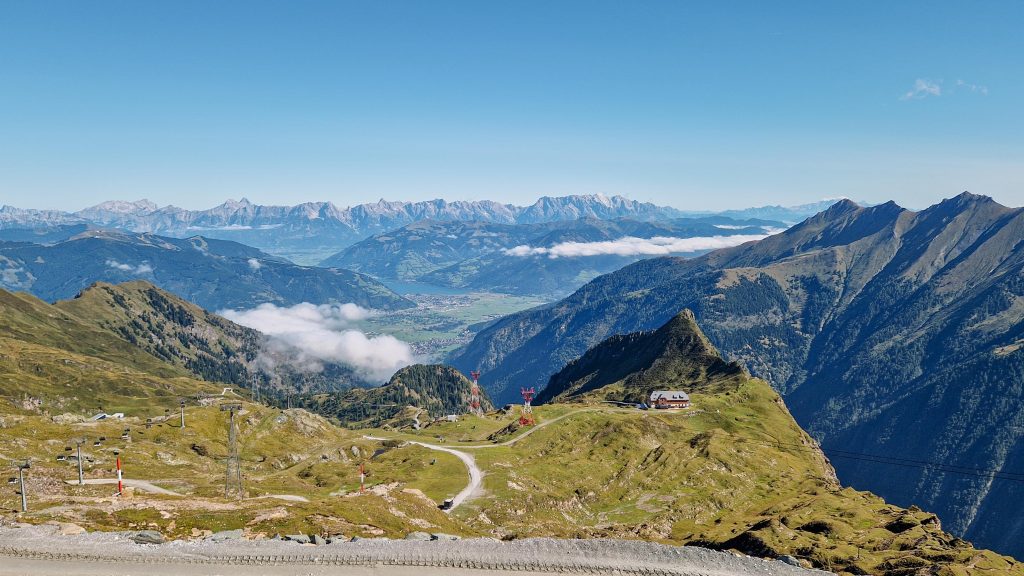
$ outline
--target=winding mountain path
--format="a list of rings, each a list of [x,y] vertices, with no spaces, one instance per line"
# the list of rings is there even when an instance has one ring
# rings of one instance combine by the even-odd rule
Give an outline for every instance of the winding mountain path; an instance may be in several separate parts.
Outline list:
[[[544,421],[532,427],[522,434],[504,442],[499,443],[458,446],[458,449],[412,440],[406,440],[408,443],[418,445],[429,449],[448,453],[455,456],[464,463],[469,474],[469,482],[464,489],[455,496],[451,507],[445,511],[450,512],[479,494],[482,486],[483,472],[476,463],[472,455],[461,450],[466,449],[473,450],[509,446],[514,444],[543,428],[570,416],[597,410],[593,409],[585,409],[570,412],[549,420]],[[367,439],[379,441],[398,439],[370,436],[363,436]]]

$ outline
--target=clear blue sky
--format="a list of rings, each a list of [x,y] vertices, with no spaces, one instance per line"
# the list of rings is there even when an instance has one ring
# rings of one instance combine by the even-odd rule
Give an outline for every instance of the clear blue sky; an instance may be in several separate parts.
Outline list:
[[[242,196],[266,204],[328,199],[342,205],[385,199],[493,199],[523,204],[543,195],[602,192],[697,210],[801,202],[841,196],[920,207],[967,189],[1015,206],[1024,202],[1024,2],[950,2],[770,2],[484,1],[246,2],[0,0],[0,204],[76,209],[107,199],[148,199],[197,209]]]

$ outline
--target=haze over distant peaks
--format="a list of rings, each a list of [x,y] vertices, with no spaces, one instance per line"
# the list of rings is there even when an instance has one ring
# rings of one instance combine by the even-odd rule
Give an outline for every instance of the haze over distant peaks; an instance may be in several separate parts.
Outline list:
[[[342,208],[330,202],[309,202],[291,206],[272,206],[255,204],[247,199],[231,200],[206,210],[190,210],[172,206],[158,207],[151,201],[108,201],[76,212],[24,209],[5,206],[0,209],[0,229],[85,224],[178,237],[187,237],[200,232],[209,237],[234,240],[263,249],[289,255],[319,253],[321,258],[365,238],[421,220],[466,221],[512,224],[553,222],[586,218],[611,219],[625,217],[644,220],[654,220],[678,217],[681,213],[676,209],[633,200],[620,196],[579,195],[559,197],[543,197],[530,206],[518,206],[491,201],[448,201],[441,199],[413,202],[381,200],[377,202]]]

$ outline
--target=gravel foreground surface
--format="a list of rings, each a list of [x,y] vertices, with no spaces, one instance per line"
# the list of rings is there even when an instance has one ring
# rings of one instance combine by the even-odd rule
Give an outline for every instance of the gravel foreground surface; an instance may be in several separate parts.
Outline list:
[[[436,575],[477,576],[514,572],[527,575],[561,573],[588,574],[710,576],[820,576],[827,573],[799,568],[775,561],[746,557],[694,547],[675,547],[643,542],[615,540],[565,540],[541,538],[505,542],[489,539],[446,541],[364,540],[315,546],[275,540],[189,541],[174,541],[159,545],[137,544],[130,539],[134,533],[91,533],[62,537],[54,525],[0,527],[0,576],[27,575],[81,576],[134,575],[172,576],[193,575],[331,575],[432,576]]]

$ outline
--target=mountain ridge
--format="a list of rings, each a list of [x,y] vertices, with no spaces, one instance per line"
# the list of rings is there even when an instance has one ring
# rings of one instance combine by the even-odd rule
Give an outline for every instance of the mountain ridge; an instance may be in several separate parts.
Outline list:
[[[400,369],[383,386],[367,388],[357,387],[341,393],[315,395],[300,400],[306,407],[318,413],[330,416],[342,424],[351,427],[412,426],[416,415],[406,414],[406,409],[410,408],[427,413],[427,420],[454,414],[465,414],[469,407],[472,383],[465,375],[450,366],[417,364]],[[495,408],[485,391],[481,390],[481,409],[486,412]]]
[[[390,309],[411,308],[414,304],[367,276],[346,270],[299,266],[287,260],[235,242],[198,236],[182,239],[101,229],[89,229],[50,245],[0,242],[0,287],[31,292],[48,301],[70,298],[98,280],[114,283],[143,278],[210,310],[249,308],[268,302],[285,306],[306,302],[352,302],[367,308]]]
[[[739,364],[726,362],[701,330],[692,311],[685,309],[654,331],[612,336],[591,348],[579,358],[572,361],[551,377],[537,397],[538,404],[590,397],[610,401],[636,404],[649,402],[650,393],[667,385],[690,392],[714,393],[734,389],[742,378],[749,376]]]
[[[591,195],[577,195],[558,197],[543,197],[527,207],[490,201],[448,201],[441,199],[413,202],[383,200],[341,208],[331,202],[308,202],[291,206],[267,206],[255,204],[244,198],[240,201],[230,200],[206,210],[189,210],[174,206],[156,207],[149,201],[109,201],[75,212],[23,209],[6,206],[0,207],[0,228],[17,228],[79,224],[86,224],[175,237],[186,237],[201,233],[205,236],[237,241],[270,251],[303,258],[313,262],[367,237],[425,219],[506,223],[538,223],[587,217],[607,218],[628,216],[647,219],[659,219],[681,216],[678,210],[617,196]]]
[[[1024,469],[1017,418],[1024,409],[1024,394],[1016,384],[1024,368],[1018,352],[1024,333],[1024,252],[1024,212],[973,194],[961,194],[918,212],[890,203],[864,208],[844,201],[784,232],[750,245],[720,250],[691,260],[665,258],[643,261],[596,279],[565,299],[545,307],[512,315],[485,328],[469,345],[448,359],[456,366],[480,367],[483,383],[501,401],[512,397],[510,384],[543,386],[545,377],[611,334],[654,329],[684,306],[692,309],[709,337],[727,358],[738,361],[782,392],[798,421],[830,449],[940,462],[973,469],[1018,471]],[[842,458],[835,463],[843,481],[871,490],[901,505],[920,504],[936,511],[951,530],[989,547],[1021,556],[1024,530],[1007,506],[1024,495],[1012,481],[994,482],[935,469],[902,468]],[[968,441],[970,450],[952,449]]]

